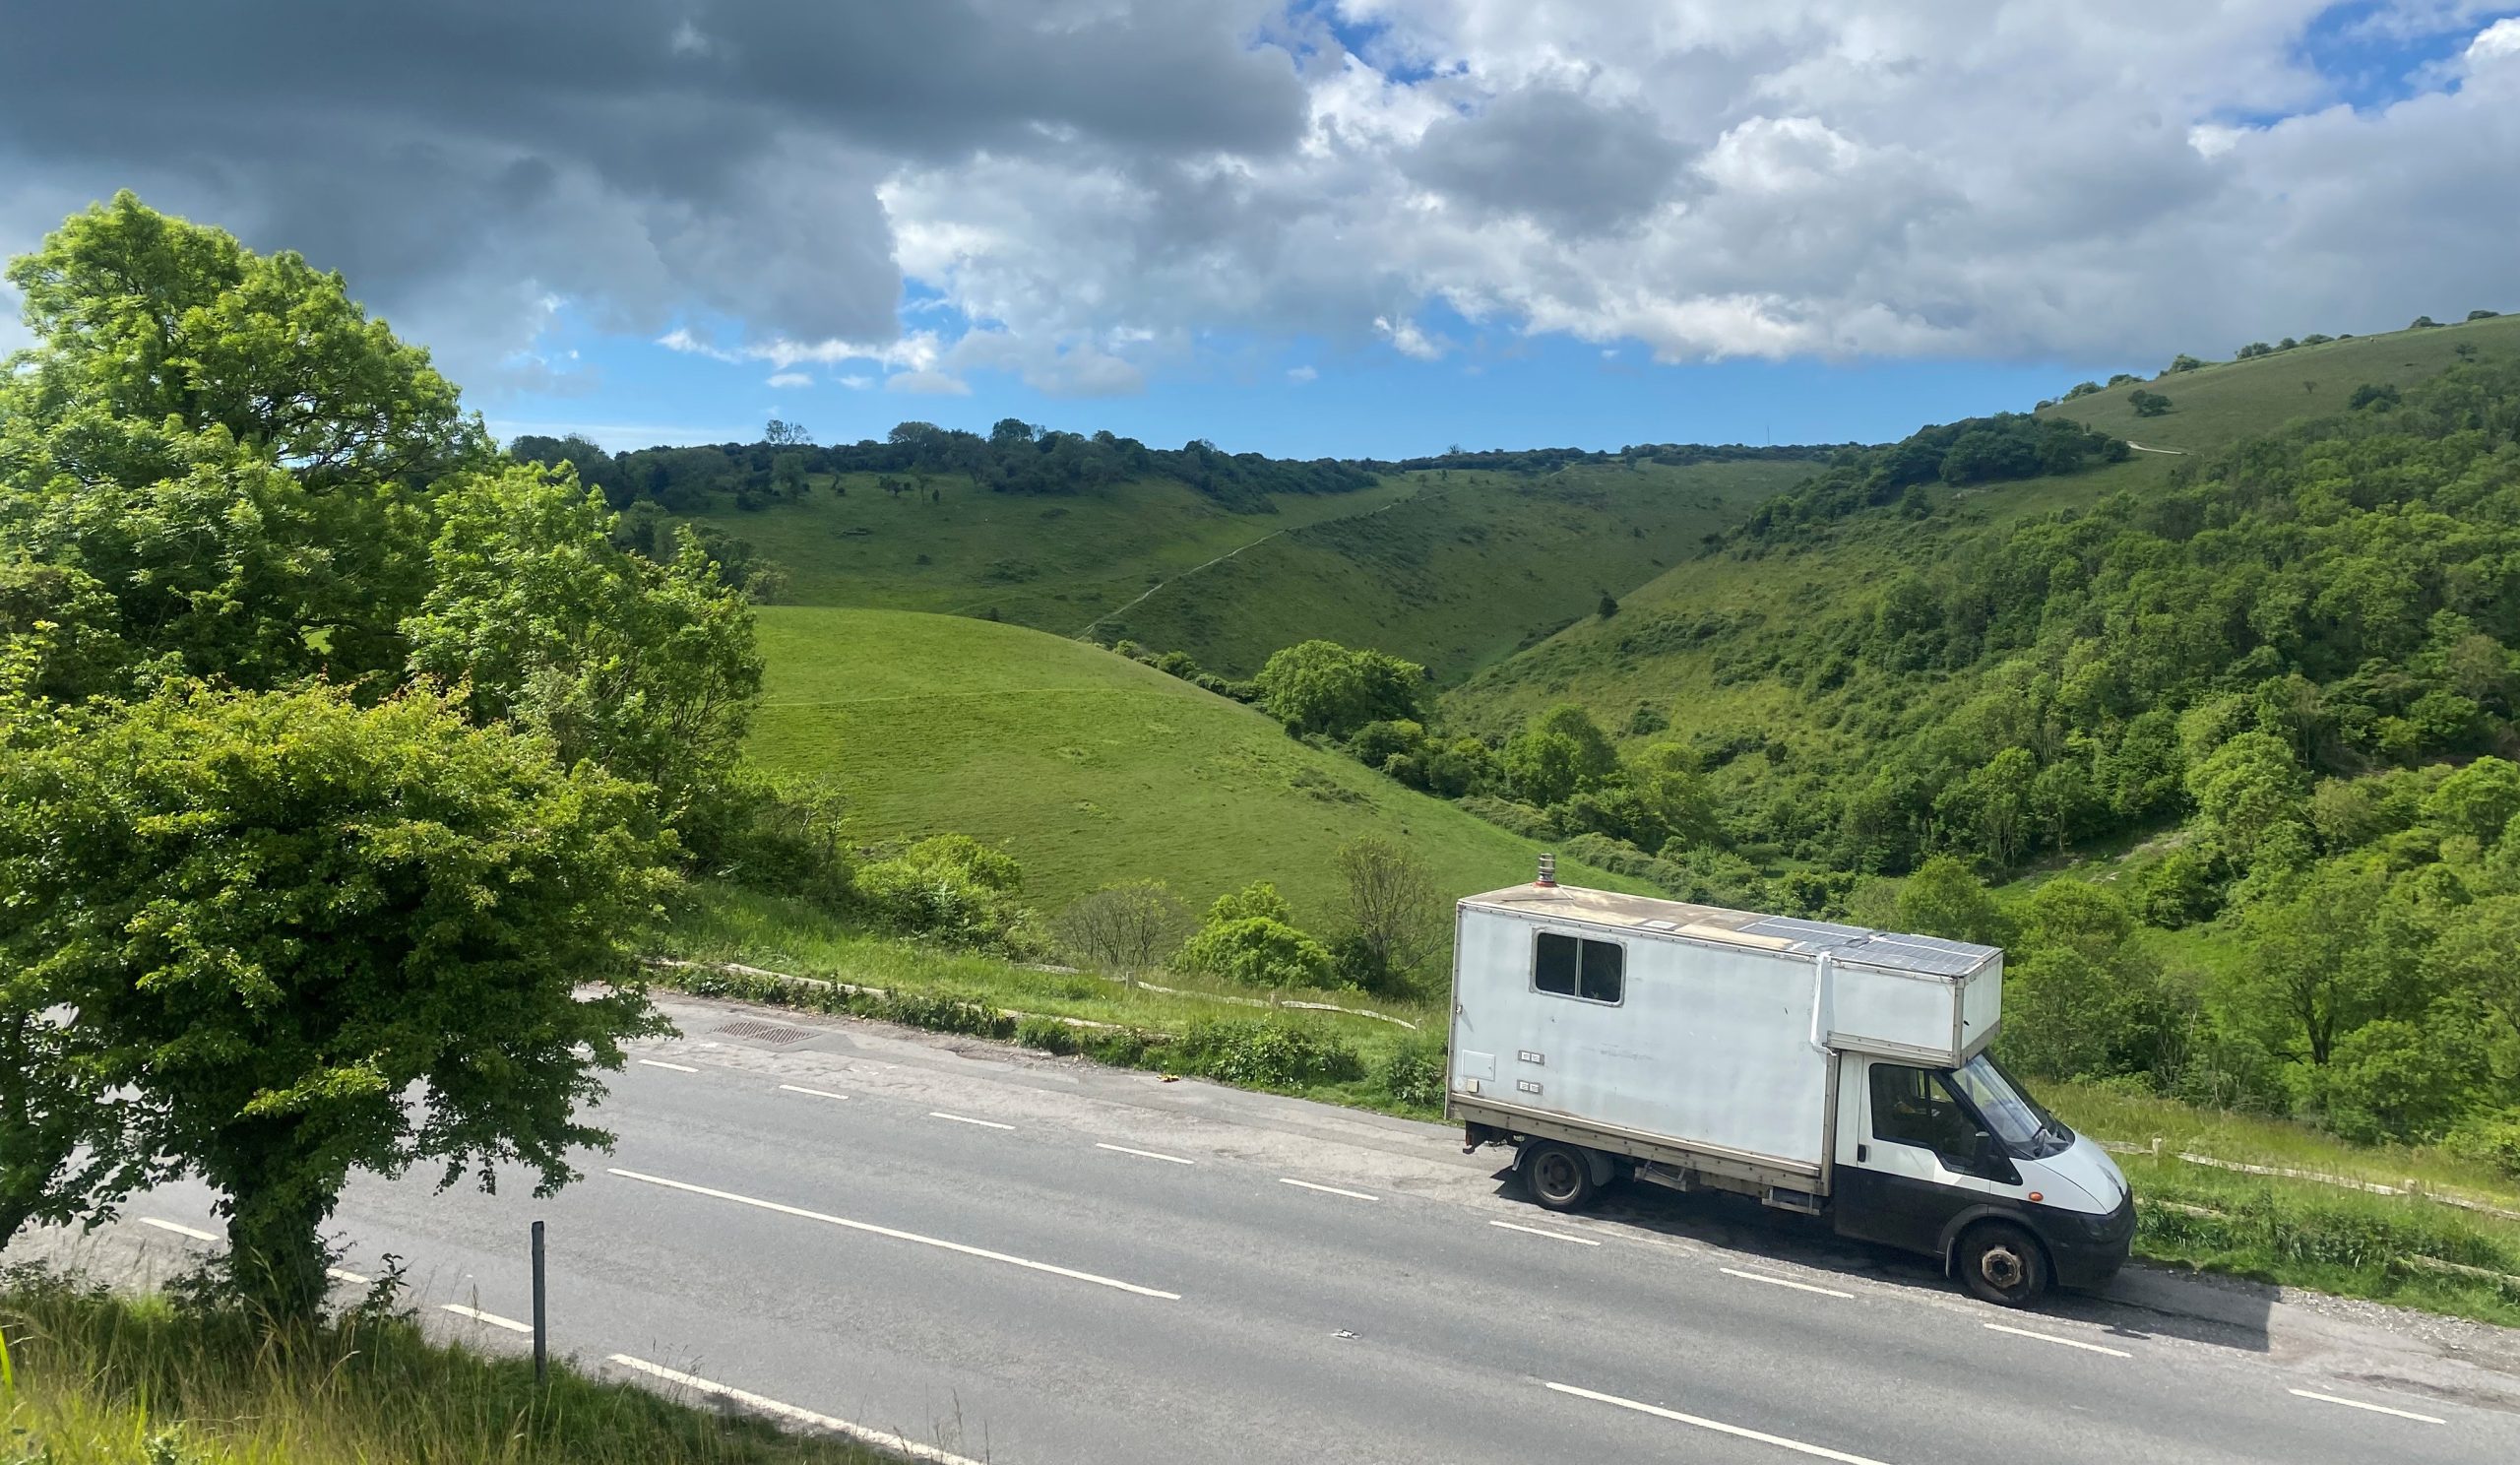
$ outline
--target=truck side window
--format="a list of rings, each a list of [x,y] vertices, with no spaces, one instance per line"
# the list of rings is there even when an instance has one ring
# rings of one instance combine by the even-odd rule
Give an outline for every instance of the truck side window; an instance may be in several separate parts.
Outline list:
[[[1870,1066],[1870,1080],[1873,1137],[1878,1140],[1915,1146],[1942,1155],[1963,1156],[1974,1152],[1976,1125],[1934,1071],[1918,1067],[1875,1062]]]
[[[1614,942],[1601,941],[1543,931],[1536,934],[1532,983],[1537,990],[1613,1005],[1623,1000],[1624,946]]]

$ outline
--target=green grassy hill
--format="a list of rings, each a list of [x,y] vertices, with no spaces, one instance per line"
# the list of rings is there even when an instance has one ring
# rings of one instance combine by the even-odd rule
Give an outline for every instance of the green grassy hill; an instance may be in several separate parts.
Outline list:
[[[1091,493],[1057,496],[992,493],[958,476],[931,479],[942,500],[880,491],[874,475],[844,476],[845,496],[831,493],[828,478],[818,477],[806,497],[748,512],[725,505],[700,518],[748,541],[789,573],[783,602],[984,615],[992,609],[1006,621],[1071,635],[1166,578],[1277,534],[1334,518],[1370,512],[1415,492],[1416,484],[1397,479],[1350,494],[1277,495],[1275,513],[1234,514],[1173,478],[1119,483]]]
[[[1418,493],[1369,513],[1305,526],[1168,584],[1105,622],[1099,633],[1188,653],[1212,670],[1245,676],[1285,645],[1315,636],[1390,652],[1425,665],[1439,681],[1451,682],[1594,611],[1603,593],[1617,597],[1698,552],[1705,536],[1734,522],[1749,505],[1809,476],[1809,462],[1774,461],[1669,466],[1577,465],[1538,478],[1469,470],[1412,474]]]
[[[2146,445],[2195,452],[2215,450],[2296,419],[2344,412],[2355,389],[2365,384],[2404,386],[2431,377],[2459,361],[2461,348],[2471,348],[2479,359],[2520,354],[2520,317],[2507,315],[2463,324],[2352,338],[2163,375],[2141,387],[2171,398],[2172,410],[2159,417],[2137,417],[2127,399],[2136,386],[2121,386],[2043,410]]]
[[[1047,911],[1106,882],[1158,877],[1195,903],[1257,879],[1275,880],[1307,924],[1327,927],[1340,883],[1332,859],[1342,842],[1377,833],[1418,851],[1446,894],[1478,892],[1529,878],[1539,847],[1333,754],[1296,742],[1263,715],[1096,647],[1023,628],[953,616],[819,607],[767,607],[760,618],[768,685],[749,750],[769,770],[833,776],[852,799],[852,828],[871,841],[960,831],[1005,847],[1023,863],[1029,899]],[[1578,871],[1587,882],[1640,889],[1600,871]]]
[[[1582,703],[1615,734],[1642,706],[1668,720],[1672,734],[1755,749],[1730,768],[1744,775],[1768,772],[1763,745],[1778,737],[1796,741],[1805,753],[1843,751],[1870,736],[1828,718],[1795,677],[1770,674],[1763,657],[1782,633],[1871,600],[1900,572],[1939,560],[1986,527],[2093,504],[2110,493],[2166,488],[2184,460],[2178,453],[2138,453],[2122,464],[1958,490],[1946,514],[1913,524],[1872,516],[1815,547],[1742,556],[1721,553],[1690,558],[1624,597],[1618,616],[1585,620],[1470,677],[1442,699],[1446,719],[1476,732],[1506,732],[1554,702]],[[2358,338],[2167,375],[2144,386],[2173,399],[2172,412],[2152,419],[2135,417],[2123,386],[2043,410],[2147,445],[2202,455],[2300,417],[2340,413],[2362,383],[2408,386],[2459,363],[2463,345],[2481,361],[2520,357],[2520,315],[2457,325]]]

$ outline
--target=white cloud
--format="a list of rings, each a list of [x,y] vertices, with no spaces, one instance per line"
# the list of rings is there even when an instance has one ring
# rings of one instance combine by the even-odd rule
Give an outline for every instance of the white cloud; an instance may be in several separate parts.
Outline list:
[[[971,387],[959,378],[943,372],[921,369],[914,369],[896,373],[884,379],[884,387],[886,391],[921,395],[969,396]]]
[[[851,390],[863,390],[873,385],[875,379],[866,375],[853,373],[841,376],[836,379],[842,387]]]
[[[2464,53],[2471,68],[2488,64],[2498,64],[2520,57],[2520,16],[2498,20],[2476,34]]]
[[[1299,384],[1309,383],[1317,379],[1319,372],[1313,365],[1304,364],[1289,368],[1286,374],[1289,381]]]
[[[2045,0],[1076,0],[1038,9],[965,0],[847,8],[792,0],[689,8],[600,7],[563,23],[529,5],[454,0],[410,10],[394,84],[350,96],[269,89],[254,79],[314,43],[274,0],[239,0],[132,32],[95,6],[35,7],[0,54],[0,253],[29,246],[66,211],[128,181],[164,206],[333,267],[475,391],[585,389],[594,378],[536,349],[560,299],[591,327],[726,363],[911,392],[964,390],[969,372],[1006,372],[1048,394],[1118,394],[1250,350],[1378,346],[1428,361],[1461,349],[1420,323],[1465,318],[1486,343],[1542,333],[1680,359],[1861,354],[2148,359],[2313,331],[2366,331],[2496,301],[2509,287],[2509,160],[2520,154],[2520,18],[2486,0],[2135,0],[2069,8]],[[2372,78],[2320,75],[2342,13],[2347,37],[2426,41],[2447,61],[2398,81],[2404,100],[2370,104]],[[559,83],[516,58],[565,53],[599,84]]]
[[[1430,336],[1414,321],[1406,317],[1395,318],[1377,315],[1372,322],[1374,331],[1390,343],[1395,350],[1415,359],[1425,360],[1439,359],[1453,344],[1440,335]]]
[[[766,384],[774,388],[799,388],[810,387],[813,383],[813,378],[805,373],[789,371],[775,372],[768,378]]]

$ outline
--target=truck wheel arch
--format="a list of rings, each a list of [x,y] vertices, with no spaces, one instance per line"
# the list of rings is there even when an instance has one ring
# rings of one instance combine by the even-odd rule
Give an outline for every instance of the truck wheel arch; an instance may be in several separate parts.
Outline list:
[[[1964,1209],[1945,1225],[1938,1240],[1937,1254],[1945,1276],[1954,1275],[1955,1259],[1960,1240],[1972,1227],[1983,1221],[1993,1220],[2006,1222],[2024,1230],[2045,1253],[2049,1249],[2047,1241],[2019,1208],[1981,1202]]]

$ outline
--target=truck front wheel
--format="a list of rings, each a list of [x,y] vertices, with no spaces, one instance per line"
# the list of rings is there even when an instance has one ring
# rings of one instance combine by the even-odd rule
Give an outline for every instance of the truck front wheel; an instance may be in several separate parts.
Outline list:
[[[1528,1186],[1539,1203],[1551,1211],[1568,1212],[1585,1208],[1597,1193],[1589,1158],[1576,1147],[1550,1142],[1527,1143],[1522,1156],[1522,1170]]]
[[[2048,1290],[2050,1273],[2048,1257],[2037,1240],[2023,1228],[2003,1222],[1984,1222],[1972,1228],[1960,1238],[1955,1250],[1955,1265],[1967,1289],[1981,1300],[2001,1306],[2021,1308],[2037,1302]]]

